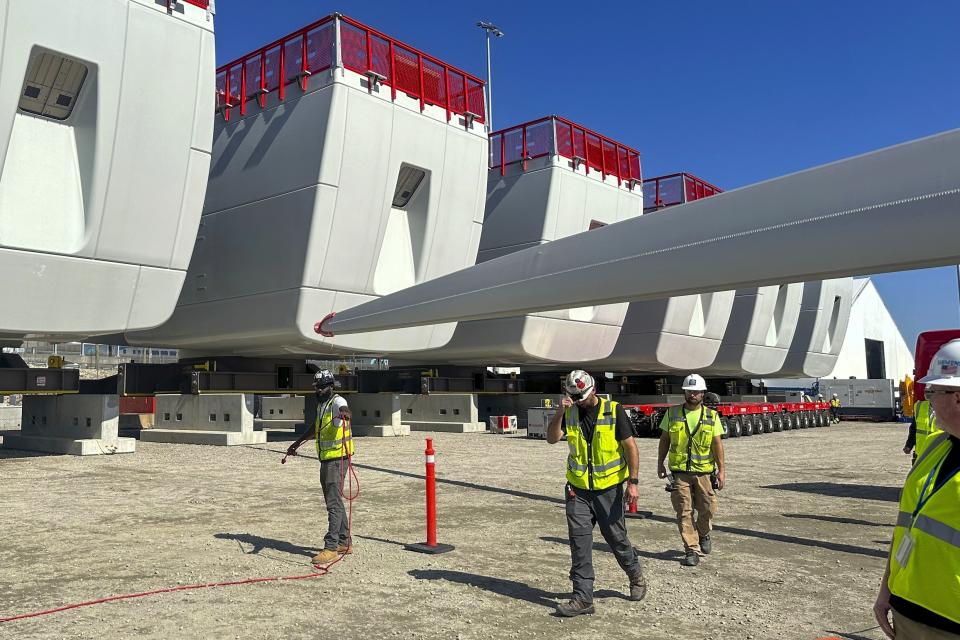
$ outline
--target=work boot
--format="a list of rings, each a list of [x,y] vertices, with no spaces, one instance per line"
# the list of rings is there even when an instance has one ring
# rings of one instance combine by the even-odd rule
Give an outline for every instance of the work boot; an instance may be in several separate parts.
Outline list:
[[[638,571],[635,575],[629,576],[630,594],[628,599],[631,601],[640,601],[645,597],[647,590],[647,586],[645,578],[642,571]]]
[[[700,538],[700,543],[701,551],[705,554],[710,554],[712,550],[712,541],[710,536],[704,536]]]
[[[696,551],[692,550],[688,550],[684,558],[680,562],[682,566],[693,567],[697,566],[700,560],[699,556]]]
[[[592,603],[585,603],[578,599],[574,598],[568,602],[557,605],[557,612],[560,616],[567,617],[572,617],[585,614],[592,614],[596,612]]]
[[[331,563],[339,557],[337,550],[331,549],[325,549],[314,556],[311,562],[315,565],[325,565]]]
[[[352,554],[352,545],[347,545],[341,544],[337,547],[336,551],[338,554],[345,555]]]

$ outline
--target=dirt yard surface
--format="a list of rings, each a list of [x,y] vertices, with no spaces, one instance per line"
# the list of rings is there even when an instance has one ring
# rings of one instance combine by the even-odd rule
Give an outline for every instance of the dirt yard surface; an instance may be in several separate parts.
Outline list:
[[[402,544],[425,540],[423,463],[424,433],[401,439],[358,439],[355,461],[363,490],[354,508],[355,551],[324,577],[160,594],[0,624],[1,638],[462,638],[552,638],[619,637],[706,639],[813,639],[832,636],[856,640],[882,638],[870,613],[897,514],[897,496],[910,462],[901,451],[906,432],[904,424],[848,424],[727,440],[728,486],[722,493],[712,555],[692,569],[679,566],[681,544],[664,484],[655,477],[656,441],[641,440],[641,508],[654,512],[652,518],[627,522],[631,541],[641,554],[650,589],[643,603],[625,601],[626,579],[597,531],[595,535],[596,615],[564,620],[553,615],[555,604],[569,597],[569,559],[562,495],[565,445],[494,434],[433,434],[437,452],[439,541],[457,546],[450,554],[431,556],[404,551]],[[0,486],[4,492],[0,528],[0,618],[112,596],[191,584],[307,574],[327,526],[315,459],[300,457],[279,464],[286,443],[228,448],[138,443],[136,454],[81,458],[0,451]]]

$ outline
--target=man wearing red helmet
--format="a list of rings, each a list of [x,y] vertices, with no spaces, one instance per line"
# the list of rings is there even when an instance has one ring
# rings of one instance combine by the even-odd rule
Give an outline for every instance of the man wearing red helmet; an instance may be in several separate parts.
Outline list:
[[[638,475],[639,455],[632,431],[632,425],[619,403],[596,396],[594,379],[585,371],[575,370],[568,375],[565,382],[566,395],[562,402],[564,410],[556,413],[549,423],[546,438],[549,444],[558,443],[565,431],[569,448],[566,478],[566,512],[572,560],[570,575],[573,585],[573,598],[557,607],[558,614],[566,617],[594,613],[593,598],[594,569],[592,563],[593,526],[597,524],[621,567],[628,575],[631,601],[642,600],[646,592],[646,583],[635,551],[627,536],[624,518],[624,485],[627,505],[636,502],[638,495]]]

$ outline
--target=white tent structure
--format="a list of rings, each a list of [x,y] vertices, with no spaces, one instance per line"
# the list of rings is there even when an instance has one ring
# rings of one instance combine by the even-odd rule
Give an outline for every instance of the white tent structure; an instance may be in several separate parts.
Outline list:
[[[898,381],[906,375],[913,375],[914,360],[912,350],[907,344],[871,279],[864,278],[853,280],[854,290],[850,318],[843,343],[834,366],[830,372],[822,377],[844,379],[853,377],[858,379],[873,378],[886,378]]]

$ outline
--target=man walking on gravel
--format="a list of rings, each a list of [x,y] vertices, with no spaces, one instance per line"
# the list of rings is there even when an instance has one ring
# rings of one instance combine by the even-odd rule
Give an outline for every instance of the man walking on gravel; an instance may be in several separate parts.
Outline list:
[[[641,601],[646,593],[646,583],[636,552],[627,537],[624,515],[624,485],[627,505],[638,500],[638,479],[639,453],[633,437],[632,425],[619,403],[596,397],[594,379],[585,371],[575,370],[568,375],[565,382],[566,395],[562,401],[563,411],[558,411],[549,423],[546,436],[548,444],[556,444],[565,431],[569,448],[565,488],[566,512],[572,560],[570,575],[573,585],[573,598],[557,607],[558,614],[567,617],[594,613],[593,597],[594,573],[592,562],[593,530],[595,523],[628,577],[630,588],[629,601]]]
[[[699,564],[701,554],[709,554],[712,550],[711,529],[718,507],[715,490],[725,486],[725,462],[722,441],[722,426],[719,413],[703,404],[706,382],[699,374],[689,374],[681,385],[685,395],[685,404],[670,407],[659,424],[662,432],[658,450],[658,476],[666,478],[668,467],[672,475],[671,498],[685,550],[685,556],[680,564],[691,567]],[[697,512],[696,522],[693,516],[694,508]]]
[[[333,392],[337,381],[329,370],[321,370],[315,374],[313,384],[318,401],[317,413],[313,428],[308,430],[288,448],[287,454],[293,456],[300,445],[315,434],[317,451],[320,462],[320,479],[328,516],[328,529],[324,541],[324,549],[311,559],[314,564],[323,565],[331,563],[341,555],[352,553],[352,541],[349,526],[349,518],[342,500],[342,487],[348,456],[353,456],[354,448],[350,426],[350,413],[346,400]]]

